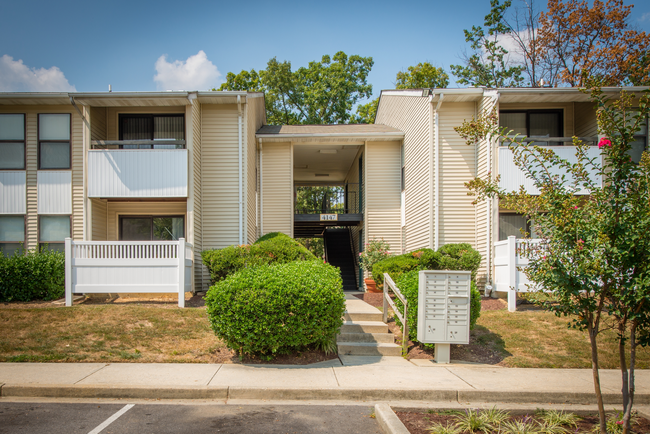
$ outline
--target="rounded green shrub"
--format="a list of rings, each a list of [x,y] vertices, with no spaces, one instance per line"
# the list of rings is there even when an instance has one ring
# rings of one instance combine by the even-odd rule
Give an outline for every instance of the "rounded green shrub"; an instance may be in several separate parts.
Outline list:
[[[409,308],[407,320],[409,328],[409,339],[414,342],[418,342],[417,337],[418,298],[419,282],[419,270],[414,270],[403,274],[395,281],[397,287],[407,300]],[[473,329],[480,315],[481,305],[481,297],[475,283],[472,280],[470,292],[470,329]],[[398,298],[395,298],[395,305],[399,308],[401,313],[403,313],[403,305]],[[403,326],[396,316],[395,321],[401,326]]]
[[[467,243],[445,244],[437,250],[440,255],[438,262],[438,269],[443,270],[463,270],[472,272],[472,280],[476,281],[476,274],[480,266],[481,258],[480,253]]]
[[[51,300],[63,297],[65,280],[65,256],[63,252],[52,251],[44,249],[40,252],[33,250],[28,251],[23,255],[17,253],[7,258],[0,252],[0,302],[16,301]]]
[[[342,289],[342,283],[338,269],[318,261],[298,261],[284,264],[268,265],[244,269],[227,277],[210,288],[205,299],[209,320],[217,336],[225,341],[228,347],[242,354],[260,355],[266,357],[300,350],[310,346],[327,347],[333,343],[340,329],[345,308],[345,300]]]
[[[312,260],[317,259],[311,252],[299,243],[285,234],[276,232],[268,234],[261,238],[251,245],[234,245],[221,249],[205,250],[201,253],[202,261],[209,271],[213,282],[217,282],[236,272],[246,268],[251,268],[263,265]]]
[[[383,285],[384,277],[383,273],[388,273],[394,281],[403,274],[413,270],[419,269],[420,265],[420,260],[416,255],[415,257],[413,253],[408,253],[396,256],[391,256],[376,263],[374,265],[372,269],[372,274],[373,278],[377,284]]]

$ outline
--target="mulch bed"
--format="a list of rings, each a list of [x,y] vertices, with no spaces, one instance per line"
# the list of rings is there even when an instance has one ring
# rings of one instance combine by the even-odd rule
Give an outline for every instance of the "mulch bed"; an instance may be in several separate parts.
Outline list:
[[[454,424],[455,420],[453,415],[448,414],[413,412],[396,412],[397,415],[404,424],[411,434],[431,434],[429,429],[433,423],[437,422],[443,425]],[[597,414],[581,415],[582,419],[577,423],[577,429],[574,431],[572,427],[570,432],[583,433],[590,433],[594,426],[599,425],[599,420]],[[637,424],[632,426],[633,432],[639,434],[650,433],[650,421],[642,417],[638,417]],[[521,415],[513,415],[509,420],[523,420],[523,418],[531,416]]]

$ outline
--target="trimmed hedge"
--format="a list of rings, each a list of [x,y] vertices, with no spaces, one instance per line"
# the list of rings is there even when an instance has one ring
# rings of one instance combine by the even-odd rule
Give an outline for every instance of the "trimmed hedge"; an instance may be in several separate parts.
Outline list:
[[[296,261],[307,261],[317,259],[309,250],[287,235],[278,232],[265,235],[251,245],[230,246],[223,249],[205,250],[200,254],[204,264],[209,270],[213,282],[219,282],[229,275],[246,268],[251,268],[263,265],[285,263]]]
[[[374,264],[372,271],[373,278],[378,285],[383,285],[384,278],[383,274],[388,273],[394,281],[403,274],[413,270],[421,269],[421,257],[424,253],[424,249],[422,250],[395,256],[391,256]],[[430,249],[425,249],[430,251]]]
[[[314,346],[325,348],[335,346],[335,339],[340,329],[345,308],[345,300],[342,289],[342,283],[338,269],[318,261],[301,261],[283,264],[267,265],[244,269],[227,277],[210,288],[205,298],[209,320],[217,336],[225,341],[228,347],[242,354],[260,355],[268,358]]]
[[[467,243],[459,243],[455,244],[446,244],[439,248],[437,252],[441,254],[438,264],[440,270],[463,270],[472,272],[472,281],[476,282],[476,274],[480,266],[481,258],[480,253]]]
[[[409,307],[409,311],[407,319],[409,327],[409,339],[414,342],[418,342],[417,337],[418,296],[419,280],[419,270],[414,270],[401,275],[395,283],[407,300]],[[470,302],[470,329],[473,329],[480,315],[481,303],[481,296],[473,280],[471,283]],[[395,298],[396,305],[403,313],[403,306],[399,299]],[[401,328],[402,324],[396,316],[395,320]]]
[[[63,252],[57,252],[43,249],[40,253],[34,250],[28,251],[23,255],[15,254],[13,256],[7,257],[0,253],[0,302],[43,300],[54,300],[63,297],[65,285],[65,256]]]

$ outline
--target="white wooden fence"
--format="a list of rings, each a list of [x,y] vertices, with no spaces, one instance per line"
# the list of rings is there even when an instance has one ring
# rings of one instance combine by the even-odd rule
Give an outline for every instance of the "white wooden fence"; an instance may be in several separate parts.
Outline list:
[[[510,236],[507,240],[495,242],[495,255],[494,262],[495,268],[494,281],[496,292],[508,292],[508,310],[512,312],[516,310],[516,306],[517,292],[528,292],[530,283],[523,270],[529,263],[529,255],[532,251],[545,248],[541,239],[518,239],[514,236]]]
[[[182,238],[176,241],[75,241],[66,237],[65,244],[65,290],[66,306],[72,306],[72,294],[95,293],[178,293],[178,306],[184,308],[185,292],[190,292],[192,287],[193,247]]]

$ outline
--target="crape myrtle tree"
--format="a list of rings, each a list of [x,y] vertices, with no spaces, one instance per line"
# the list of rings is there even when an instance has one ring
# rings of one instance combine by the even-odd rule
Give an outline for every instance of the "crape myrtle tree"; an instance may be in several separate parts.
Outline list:
[[[455,129],[473,146],[483,139],[506,141],[514,156],[515,163],[540,191],[539,195],[529,195],[522,186],[518,191],[509,192],[499,188],[499,177],[477,178],[465,184],[478,201],[488,197],[499,198],[499,205],[527,216],[543,241],[542,247],[529,253],[530,263],[524,271],[531,282],[532,300],[557,315],[567,317],[569,327],[586,332],[590,340],[593,377],[600,417],[600,433],[606,434],[604,408],[600,385],[597,341],[599,333],[605,329],[614,329],[618,335],[623,404],[622,423],[625,433],[629,432],[631,412],[634,400],[634,376],[636,349],[649,343],[650,317],[650,156],[644,152],[639,163],[634,162],[630,154],[635,133],[645,128],[649,109],[650,92],[646,91],[638,98],[624,91],[615,99],[610,98],[595,86],[590,92],[597,110],[601,157],[589,159],[588,145],[574,138],[577,163],[572,163],[559,157],[551,149],[535,145],[518,136],[509,136],[509,131],[499,128],[497,112],[485,113]]]

